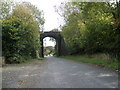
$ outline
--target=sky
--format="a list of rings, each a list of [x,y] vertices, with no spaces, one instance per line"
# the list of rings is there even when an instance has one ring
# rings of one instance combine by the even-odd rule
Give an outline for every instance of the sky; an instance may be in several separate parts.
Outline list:
[[[65,23],[64,22],[63,16],[62,18],[56,11],[55,13],[55,10],[54,6],[58,6],[57,7],[61,4],[61,2],[69,1],[67,0],[13,0],[19,2],[24,2],[25,1],[29,2],[37,7],[39,8],[37,9],[43,10],[44,14],[45,22],[44,27],[44,31],[51,31],[52,29],[59,28],[60,24],[61,26]],[[48,37],[44,39],[44,46],[53,46],[56,44],[53,42],[48,40],[50,39]]]
[[[59,28],[60,25],[63,25],[64,21],[63,22],[63,17],[62,17],[56,12],[55,11],[54,5],[55,7],[55,5],[58,6],[62,3],[60,2],[66,1],[64,0],[13,0],[15,1],[22,2],[26,1],[31,2],[31,4],[35,5],[35,6],[39,8],[37,9],[43,10],[44,14],[45,22],[44,27],[44,31],[50,31],[55,28]]]
[[[52,29],[59,28],[59,26],[64,24],[63,16],[62,18],[56,11],[55,13],[55,9],[54,6],[58,6],[62,3],[60,2],[64,2],[66,0],[13,0],[19,2],[24,2],[25,1],[29,2],[37,7],[38,9],[43,10],[44,14],[45,22],[44,27],[44,31],[51,31]],[[51,41],[50,42],[48,37],[44,39],[44,46],[55,46],[55,43]]]
[[[25,1],[29,2],[37,7],[39,8],[37,9],[43,10],[44,14],[45,22],[44,27],[44,31],[51,31],[52,29],[59,28],[59,26],[64,24],[64,22],[63,17],[62,17],[56,12],[55,11],[54,5],[55,7],[55,5],[58,6],[62,3],[60,2],[71,1],[69,0],[13,0],[19,2],[24,2]],[[70,0],[73,1],[104,1],[102,0]],[[108,0],[104,0],[106,1]]]

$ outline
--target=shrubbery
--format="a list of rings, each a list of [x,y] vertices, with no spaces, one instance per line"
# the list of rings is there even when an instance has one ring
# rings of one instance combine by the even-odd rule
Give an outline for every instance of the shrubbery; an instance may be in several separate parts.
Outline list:
[[[42,15],[42,12],[38,10],[37,9],[37,8],[29,3],[21,3],[23,4],[18,4],[14,6],[11,13],[10,13],[5,17],[1,18],[2,24],[2,46],[3,56],[5,56],[5,59],[7,63],[20,63],[31,58],[36,58],[36,51],[39,51],[40,45],[40,40],[39,42],[40,34],[40,26],[42,26],[44,24],[43,17],[39,17],[35,19],[35,14],[38,15]],[[31,9],[35,11],[37,10],[37,13],[33,13],[31,10]],[[40,21],[41,19],[41,23]],[[29,7],[30,6],[32,7]]]

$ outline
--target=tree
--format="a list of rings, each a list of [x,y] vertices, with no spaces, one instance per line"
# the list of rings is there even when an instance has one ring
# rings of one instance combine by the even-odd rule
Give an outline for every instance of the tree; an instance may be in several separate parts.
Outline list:
[[[120,24],[119,23],[119,14],[120,2],[113,3],[109,2],[69,2],[65,4],[62,4],[62,8],[59,9],[62,9],[62,14],[58,13],[61,15],[65,18],[65,20],[66,24],[64,25],[62,29],[62,33],[67,43],[69,49],[71,53],[76,53],[74,54],[83,53],[92,54],[101,52],[102,53],[107,53],[112,57],[119,59],[119,49],[120,51],[119,44],[119,40],[118,38],[120,34],[119,31]]]
[[[14,7],[14,2],[11,0],[6,0],[8,1],[4,0],[0,0],[0,19],[2,19],[10,15],[13,7]]]
[[[29,2],[23,2],[22,4],[29,9],[29,10],[34,18],[34,20],[36,20],[40,26],[40,30],[43,31],[43,29],[45,21],[43,11],[39,10],[35,5],[33,5]]]
[[[114,31],[114,35],[113,38],[114,36],[114,41],[112,45],[111,45],[109,48],[107,44],[106,47],[108,47],[108,51],[112,57],[114,57],[118,60],[120,61],[120,46],[119,48],[120,44],[120,38],[119,40],[120,36],[120,0],[116,0],[116,1],[112,3],[108,3],[109,8],[110,8],[108,12],[105,13],[111,13],[114,20],[112,27]]]
[[[8,63],[15,62],[19,63],[24,61],[30,58],[27,57],[30,57],[35,58],[36,56],[36,49],[37,51],[40,47],[40,43],[39,45],[40,41],[39,42],[40,34],[40,23],[38,23],[38,21],[33,18],[35,18],[31,11],[26,7],[22,4],[18,4],[20,5],[16,5],[16,6],[13,10],[12,14],[9,17],[2,20],[3,22],[3,30],[2,28],[3,32],[3,54],[5,57]]]
[[[44,55],[47,56],[55,54],[55,50],[53,46],[46,46],[48,47],[44,47]]]

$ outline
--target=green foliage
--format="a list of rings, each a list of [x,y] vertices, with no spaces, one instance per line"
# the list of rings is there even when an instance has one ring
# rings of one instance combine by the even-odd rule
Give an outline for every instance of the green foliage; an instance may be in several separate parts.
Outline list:
[[[55,54],[55,50],[53,46],[46,46],[48,47],[44,47],[44,54],[45,56],[54,55]]]
[[[45,59],[40,57],[38,58],[36,59],[38,60],[43,60]]]
[[[38,21],[37,22],[40,26],[40,30],[43,31],[43,27],[44,27],[45,20],[43,16],[44,15],[42,10],[41,12],[36,6],[35,6],[28,2],[23,2],[22,4],[27,8],[28,8],[32,15],[34,20]]]
[[[2,39],[3,45],[3,56],[5,56],[6,62],[9,63],[14,63],[12,62],[19,63],[24,62],[24,61],[29,59],[31,58],[35,58],[36,56],[36,51],[39,50],[40,46],[39,41],[40,35],[39,37],[40,31],[39,32],[40,28],[40,23],[38,23],[38,21],[33,18],[35,18],[32,13],[28,8],[21,4],[20,5],[16,5],[16,7],[14,8],[12,13],[6,18],[2,19],[2,33],[3,41]]]
[[[0,19],[6,18],[9,14],[10,15],[11,10],[13,7],[14,6],[14,2],[11,0],[0,0]]]
[[[109,54],[111,58],[116,58],[114,59],[119,60],[120,58],[120,41],[119,36],[120,38],[120,31],[119,33],[120,27],[120,6],[120,2],[113,3],[107,2],[69,2],[61,6],[62,8],[62,14],[65,19],[66,23],[62,28],[62,34],[64,37],[68,47],[70,54],[92,54],[101,52],[103,53],[107,53]]]

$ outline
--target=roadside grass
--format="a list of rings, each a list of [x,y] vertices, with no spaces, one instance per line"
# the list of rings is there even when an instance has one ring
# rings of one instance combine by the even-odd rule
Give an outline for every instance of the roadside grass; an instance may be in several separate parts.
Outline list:
[[[35,62],[36,61],[44,60],[46,58],[43,58],[39,57],[41,58],[30,59],[23,62],[20,64],[31,64]]]
[[[120,67],[120,62],[114,61],[104,60],[100,59],[96,59],[82,56],[61,56],[58,58],[62,58],[75,61],[79,61],[80,62],[93,64],[104,67],[106,67],[117,70],[118,71],[119,70],[120,72],[120,68],[119,65]]]

